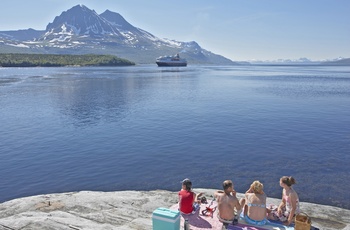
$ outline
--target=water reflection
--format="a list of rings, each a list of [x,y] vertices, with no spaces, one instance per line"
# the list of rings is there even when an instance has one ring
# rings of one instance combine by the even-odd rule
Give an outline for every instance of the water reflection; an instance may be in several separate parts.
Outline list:
[[[12,83],[18,82],[22,79],[16,78],[0,78],[0,86],[5,85]]]
[[[116,80],[107,79],[101,78],[103,79],[77,79],[61,81],[60,87],[56,88],[56,92],[54,92],[54,98],[60,110],[65,116],[69,116],[73,118],[75,122],[75,125],[89,125],[97,123],[102,119],[106,119],[110,121],[118,120],[124,118],[123,114],[128,104],[131,103],[133,93],[133,84],[132,79],[124,78],[119,78]]]
[[[191,77],[196,78],[191,69],[181,70],[175,68],[165,69],[142,68],[129,72],[129,69],[111,69],[99,70],[93,69],[89,71],[84,69],[77,74],[63,73],[65,74],[58,74],[54,76],[56,82],[55,86],[51,91],[50,95],[62,114],[73,118],[75,126],[80,126],[93,125],[102,122],[119,122],[126,118],[131,113],[138,109],[151,98],[159,96],[158,94],[162,94],[165,96],[169,96],[167,91],[160,87],[166,81],[170,81],[167,87],[176,88],[191,88],[189,92],[195,92],[195,87],[196,81],[192,81],[190,85],[184,86],[182,80],[175,80],[180,77],[179,72],[182,73],[181,78],[186,77],[186,71]],[[147,90],[152,87],[151,91]]]

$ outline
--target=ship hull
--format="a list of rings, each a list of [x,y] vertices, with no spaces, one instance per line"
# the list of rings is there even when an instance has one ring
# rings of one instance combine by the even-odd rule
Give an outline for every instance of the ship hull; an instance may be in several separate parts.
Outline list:
[[[156,62],[156,64],[160,67],[173,67],[180,66],[184,67],[188,65],[187,64],[186,62]]]

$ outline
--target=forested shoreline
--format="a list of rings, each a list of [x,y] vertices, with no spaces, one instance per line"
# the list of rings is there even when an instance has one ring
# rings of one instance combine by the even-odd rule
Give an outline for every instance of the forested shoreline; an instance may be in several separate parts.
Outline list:
[[[135,65],[135,63],[128,60],[120,58],[116,56],[110,55],[105,55],[89,54],[83,55],[49,54],[32,54],[10,53],[0,53],[0,67],[51,67],[74,66],[124,66]]]

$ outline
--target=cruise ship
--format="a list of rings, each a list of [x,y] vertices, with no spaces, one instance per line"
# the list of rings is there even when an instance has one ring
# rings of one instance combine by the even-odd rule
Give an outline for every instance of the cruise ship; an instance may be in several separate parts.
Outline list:
[[[183,58],[180,58],[179,54],[177,54],[173,56],[162,56],[156,59],[156,64],[159,66],[187,66],[187,60]]]

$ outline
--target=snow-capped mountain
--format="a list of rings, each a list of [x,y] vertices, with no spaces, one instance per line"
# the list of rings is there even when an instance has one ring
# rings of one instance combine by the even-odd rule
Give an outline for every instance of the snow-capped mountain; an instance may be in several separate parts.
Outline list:
[[[65,37],[68,39],[72,36],[95,36],[112,35],[121,36],[118,30],[114,29],[112,25],[102,17],[92,10],[83,5],[78,5],[67,11],[64,11],[61,15],[56,17],[53,22],[48,24],[46,28],[46,32],[43,38],[45,40],[50,39],[50,37],[56,38],[57,36],[61,37]]]
[[[101,14],[98,14],[94,11],[83,5],[76,5],[70,9],[61,13],[62,14],[54,18],[53,22],[49,23],[44,31],[38,31],[33,29],[13,31],[4,31],[0,32],[0,52],[48,53],[71,54],[97,53],[100,54],[112,54],[139,63],[153,63],[158,56],[180,53],[182,57],[186,58],[189,63],[216,64],[234,64],[236,63],[222,56],[210,52],[202,48],[195,41],[185,42],[159,38],[148,32],[134,26],[127,22],[120,14],[107,10]]]

